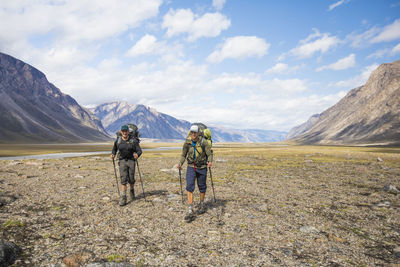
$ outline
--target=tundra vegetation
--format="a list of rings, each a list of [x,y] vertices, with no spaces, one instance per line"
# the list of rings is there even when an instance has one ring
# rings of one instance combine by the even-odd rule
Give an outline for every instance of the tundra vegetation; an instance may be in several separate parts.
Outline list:
[[[213,202],[210,178],[206,197],[207,213],[197,216],[193,222],[185,223],[183,219],[187,205],[182,203],[178,172],[174,167],[180,157],[180,150],[145,151],[139,161],[147,201],[144,200],[138,174],[136,180],[137,199],[120,208],[112,162],[108,155],[45,160],[0,160],[0,238],[17,244],[22,250],[15,266],[62,264],[75,266],[98,262],[124,262],[139,266],[196,266],[200,265],[221,266],[328,266],[370,266],[400,264],[400,194],[383,189],[389,185],[400,188],[400,148],[311,146],[301,146],[282,144],[213,144],[214,151],[213,178],[217,203]],[[98,151],[112,150],[110,143],[104,147],[97,147]],[[195,202],[198,203],[198,191],[195,191]],[[11,155],[4,149],[0,155]],[[30,147],[25,147],[24,153],[29,153]],[[65,148],[58,147],[58,151],[63,152]]]

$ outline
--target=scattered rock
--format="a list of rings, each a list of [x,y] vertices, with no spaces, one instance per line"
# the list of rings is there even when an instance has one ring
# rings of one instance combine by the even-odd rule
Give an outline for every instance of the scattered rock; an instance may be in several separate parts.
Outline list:
[[[393,255],[397,258],[399,259],[400,257],[400,246],[399,246],[393,249]]]
[[[110,197],[103,197],[102,200],[107,202],[110,201]]]
[[[3,241],[5,240],[0,240],[0,266],[8,266],[13,264],[22,251],[21,250],[18,246],[11,242]]]
[[[85,177],[83,176],[78,174],[73,177],[76,178],[82,179]]]
[[[176,199],[181,197],[181,195],[175,194],[171,194],[167,195],[168,200],[171,200]]]
[[[300,226],[300,231],[304,233],[313,233],[318,234],[319,232],[319,230],[312,226],[302,226],[301,228]]]
[[[19,161],[13,161],[15,160],[11,161],[8,165],[9,166],[13,166],[18,165],[23,163]]]
[[[160,169],[161,172],[168,173],[172,173],[174,174],[179,173],[179,168],[178,170],[177,165],[174,166],[170,169]]]
[[[0,193],[0,207],[13,202],[18,198],[12,195],[6,195],[1,192]]]
[[[35,162],[29,161],[25,163],[25,165],[32,166],[42,166],[45,164],[42,162]]]
[[[108,262],[106,263],[93,263],[85,265],[85,267],[133,267],[136,266],[128,263],[120,263]]]
[[[88,262],[88,260],[92,257],[92,253],[88,251],[84,251],[80,252],[69,255],[63,259],[63,263],[69,267],[77,267]]]
[[[396,194],[400,193],[400,191],[394,186],[390,184],[386,184],[383,189],[385,191],[389,193]]]
[[[383,201],[385,202],[378,203],[375,205],[376,207],[383,208],[388,208],[392,205],[391,204],[389,201]]]
[[[379,156],[377,159],[378,162],[383,162],[383,161]]]

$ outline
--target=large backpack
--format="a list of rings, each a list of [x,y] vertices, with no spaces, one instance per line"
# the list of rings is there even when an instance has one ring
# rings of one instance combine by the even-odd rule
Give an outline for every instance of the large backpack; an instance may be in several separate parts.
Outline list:
[[[212,135],[211,131],[205,124],[201,123],[194,123],[190,126],[195,125],[197,125],[199,129],[200,135],[200,136],[204,137],[202,138],[202,142],[201,144],[203,150],[204,148],[204,146],[203,142],[206,141],[209,143],[211,149],[212,147]],[[188,133],[188,138],[190,135],[190,130]]]
[[[131,142],[133,142],[132,138],[135,138],[139,144],[140,140],[139,137],[140,135],[138,129],[138,127],[134,124],[127,124],[127,125],[129,129],[129,139],[127,139]],[[119,131],[116,133],[117,137],[117,144],[119,147],[119,143],[120,145],[122,139],[122,135],[121,131]]]

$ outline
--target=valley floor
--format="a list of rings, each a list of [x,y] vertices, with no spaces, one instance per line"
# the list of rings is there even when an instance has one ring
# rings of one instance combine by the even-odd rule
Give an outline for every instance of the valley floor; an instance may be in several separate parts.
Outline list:
[[[85,264],[97,262],[126,262],[138,266],[355,266],[386,266],[400,263],[400,196],[383,190],[388,183],[400,189],[400,149],[259,145],[218,145],[214,149],[213,181],[217,200],[214,204],[210,179],[208,177],[207,212],[190,223],[183,222],[187,204],[182,204],[178,172],[173,167],[179,160],[180,150],[146,151],[139,161],[146,197],[146,201],[143,196],[139,177],[136,172],[136,191],[139,198],[123,207],[118,206],[119,199],[112,163],[109,157],[103,156],[42,160],[0,161],[0,239],[16,243],[24,251],[14,266],[60,266],[67,263]],[[197,187],[194,201],[198,201]]]

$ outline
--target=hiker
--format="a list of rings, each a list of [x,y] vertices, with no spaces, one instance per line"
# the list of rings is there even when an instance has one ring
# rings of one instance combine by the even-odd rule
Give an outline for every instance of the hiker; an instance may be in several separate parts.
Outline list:
[[[129,134],[129,129],[128,125],[123,125],[121,128],[121,132],[122,136],[117,138],[115,142],[112,151],[111,158],[113,161],[118,150],[119,152],[118,162],[120,174],[122,195],[121,197],[120,206],[123,206],[127,204],[127,184],[130,183],[130,199],[132,202],[135,198],[134,185],[135,181],[134,177],[135,171],[135,161],[142,155],[142,151],[139,145],[139,141],[133,136]]]
[[[185,221],[190,221],[194,218],[193,207],[193,193],[195,189],[195,182],[197,178],[197,183],[200,193],[200,201],[197,213],[201,214],[205,212],[204,202],[207,185],[206,186],[207,168],[211,168],[213,154],[210,145],[200,133],[198,125],[192,125],[190,129],[189,137],[184,141],[181,157],[177,167],[180,170],[186,159],[188,164],[186,174],[186,183],[187,197],[189,206],[187,215],[185,217]]]

